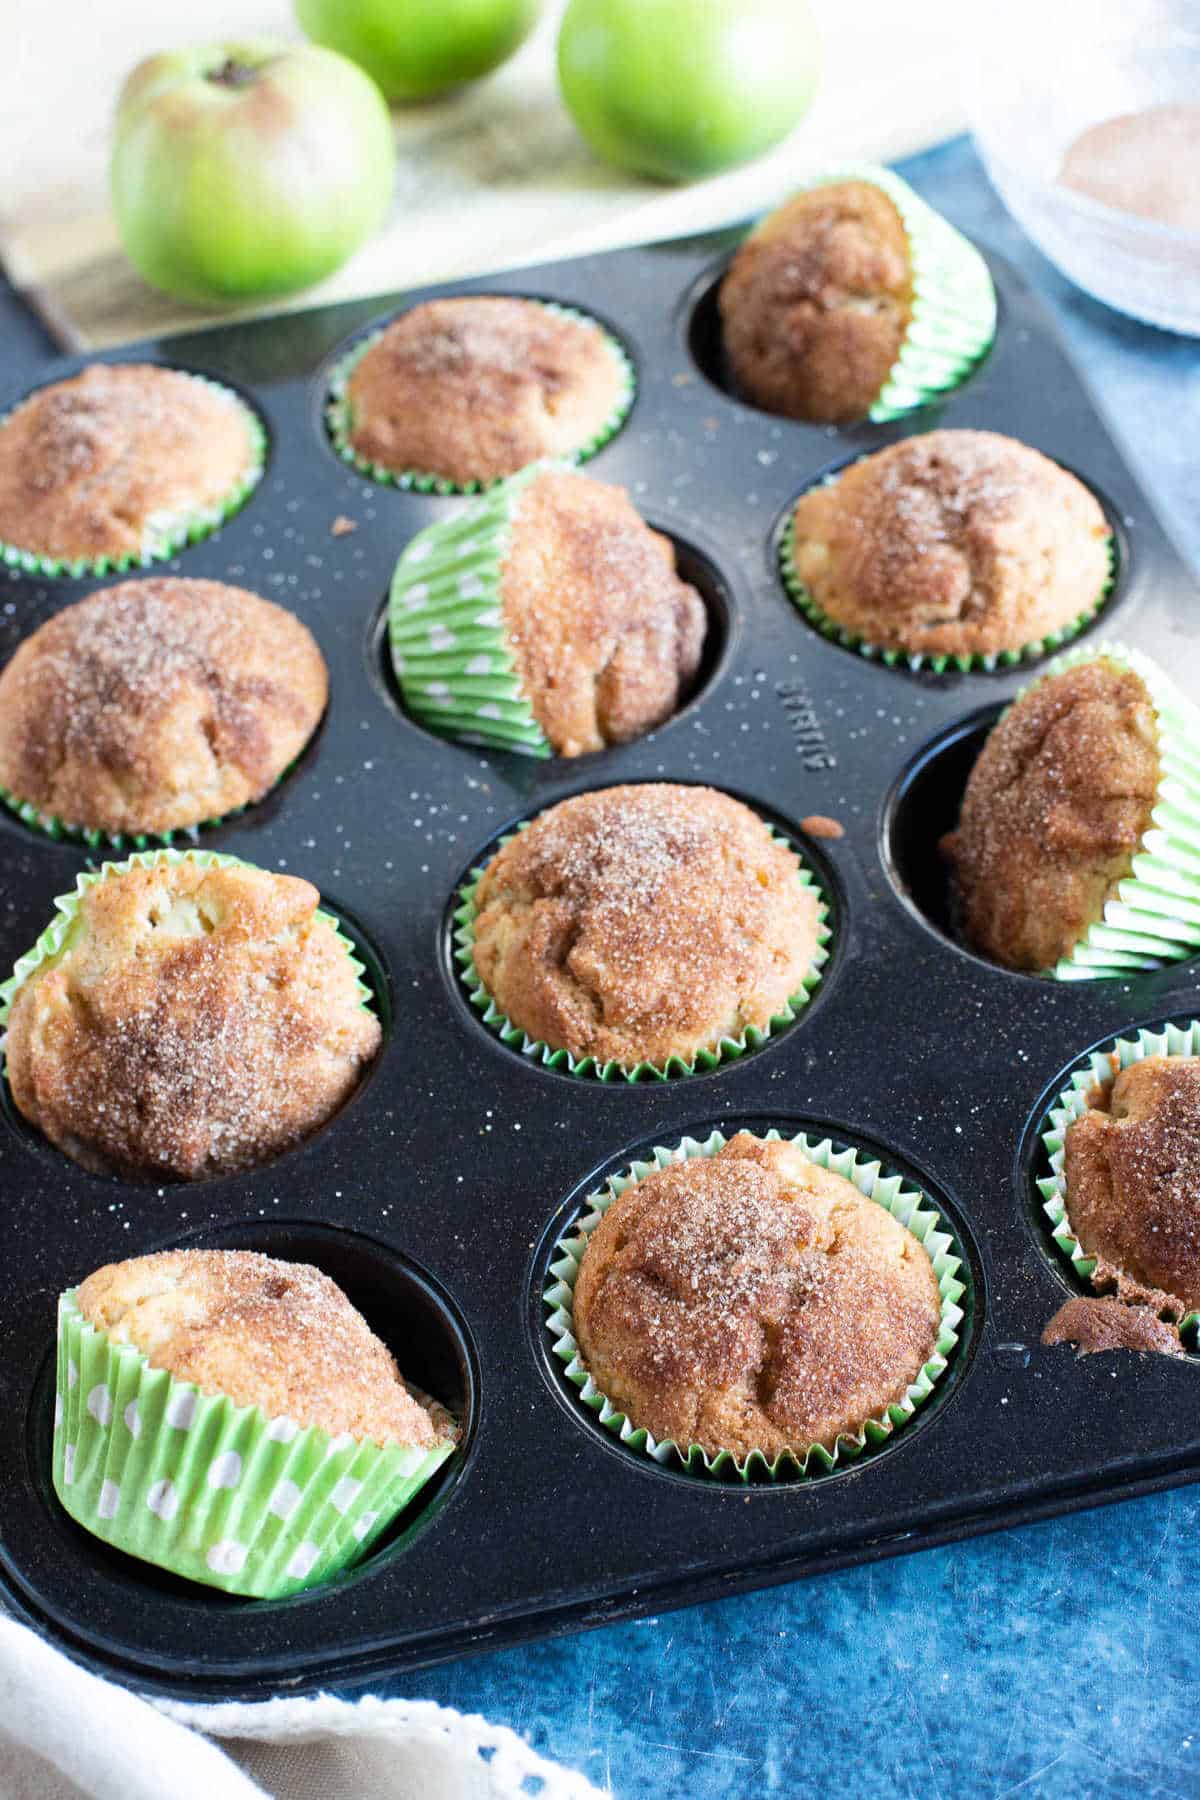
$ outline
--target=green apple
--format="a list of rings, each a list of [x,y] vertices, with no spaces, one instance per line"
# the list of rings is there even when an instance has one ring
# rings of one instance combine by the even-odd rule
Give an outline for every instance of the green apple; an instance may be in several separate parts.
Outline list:
[[[126,252],[146,280],[174,296],[200,302],[235,302],[289,293],[315,282],[342,264],[382,219],[394,190],[395,150],[391,120],[379,90],[353,63],[325,49],[258,39],[157,55],[140,64],[127,79],[119,100],[111,165],[111,190],[117,225]]]
[[[818,36],[805,0],[570,0],[561,27],[557,52],[562,95],[582,135],[601,158],[639,173],[674,182],[705,176],[757,156],[787,135],[807,110],[815,93],[819,60]]]
[[[539,15],[541,0],[295,0],[295,14],[304,31],[314,40],[351,58],[373,77],[390,101],[423,100],[484,76],[505,61],[527,37]]]

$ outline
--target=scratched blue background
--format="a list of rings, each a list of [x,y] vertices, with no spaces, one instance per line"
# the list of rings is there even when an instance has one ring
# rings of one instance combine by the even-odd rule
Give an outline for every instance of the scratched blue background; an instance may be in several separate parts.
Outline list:
[[[1135,1791],[1145,1800],[1200,1795],[1200,1703],[1195,1676],[1195,1592],[1200,1573],[1200,1486],[1023,1529],[851,1572],[465,1662],[406,1679],[403,1691],[507,1723],[623,1800],[653,1792],[664,1800],[769,1795],[820,1783],[854,1797],[921,1795],[1123,1797]],[[952,220],[1014,260],[1053,305],[1078,360],[1180,550],[1200,570],[1200,343],[1152,331],[1104,310],[1070,288],[1010,224],[966,140],[902,165],[907,177]],[[0,287],[0,326],[32,354],[50,354],[36,327]]]

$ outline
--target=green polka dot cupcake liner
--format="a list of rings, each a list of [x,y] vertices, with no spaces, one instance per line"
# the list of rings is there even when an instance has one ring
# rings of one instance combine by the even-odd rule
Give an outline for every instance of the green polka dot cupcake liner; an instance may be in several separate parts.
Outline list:
[[[1088,1095],[1095,1089],[1108,1090],[1119,1072],[1146,1058],[1162,1056],[1200,1057],[1200,1021],[1194,1020],[1183,1026],[1167,1023],[1161,1030],[1139,1029],[1132,1037],[1119,1037],[1101,1049],[1091,1052],[1077,1067],[1048,1110],[1046,1126],[1041,1135],[1052,1173],[1036,1179],[1052,1240],[1085,1291],[1092,1291],[1097,1259],[1086,1252],[1076,1235],[1068,1217],[1065,1166],[1065,1139],[1072,1125],[1089,1110]],[[1200,1312],[1192,1311],[1179,1320],[1179,1329],[1194,1349],[1200,1346]]]
[[[255,867],[238,857],[208,851],[162,848],[135,853],[121,862],[104,861],[99,868],[78,873],[73,891],[55,898],[56,913],[30,950],[16,960],[12,975],[0,985],[0,1028],[7,1023],[17,993],[33,975],[53,964],[70,949],[80,925],[80,904],[88,889],[109,878],[130,872],[131,868],[190,862],[202,867]],[[372,991],[364,980],[365,968],[333,914],[318,910],[316,917],[331,929],[350,960],[354,972],[360,1005],[367,1011],[374,1011]]]
[[[336,365],[330,379],[325,409],[326,430],[338,456],[370,480],[407,490],[444,496],[484,492],[502,480],[457,482],[434,471],[415,469],[395,470],[361,455],[351,442],[354,422],[348,387],[357,366],[384,334],[386,325],[364,336]],[[614,405],[598,429],[572,450],[564,460],[574,464],[585,461],[597,454],[621,429],[632,407],[637,388],[633,364],[621,344],[591,316],[575,308],[549,301],[530,301],[557,317],[588,325],[598,332],[620,376],[620,389]]]
[[[267,434],[257,414],[234,391],[205,376],[192,375],[188,376],[234,403],[240,411],[247,433],[248,455],[245,469],[227,495],[214,505],[153,515],[147,520],[144,540],[139,550],[118,556],[91,558],[62,558],[43,554],[0,540],[0,563],[14,571],[46,578],[90,578],[123,573],[167,561],[189,545],[204,540],[241,509],[261,479],[266,464]]]
[[[901,418],[958,387],[985,356],[995,337],[997,312],[995,291],[987,264],[975,247],[890,170],[875,164],[849,164],[801,184],[798,193],[846,182],[867,183],[879,189],[897,209],[907,238],[911,276],[911,305],[909,322],[899,353],[867,415],[876,424]]]
[[[1139,675],[1147,689],[1156,715],[1160,767],[1158,785],[1150,821],[1126,878],[1117,883],[1099,918],[1065,957],[1047,972],[1060,982],[1116,978],[1177,962],[1200,951],[1200,712],[1148,657],[1121,644],[1105,641],[1059,656],[1017,699],[1057,673],[1102,658]]]
[[[771,1459],[758,1449],[741,1458],[726,1450],[710,1456],[701,1446],[654,1438],[601,1392],[583,1362],[573,1330],[573,1299],[579,1269],[591,1236],[614,1201],[629,1188],[666,1166],[716,1154],[729,1140],[718,1130],[702,1141],[687,1136],[673,1150],[659,1146],[586,1198],[580,1219],[556,1243],[542,1300],[551,1350],[584,1407],[629,1450],[702,1479],[776,1482],[825,1475],[891,1439],[928,1399],[949,1365],[959,1341],[966,1287],[958,1247],[922,1191],[852,1148],[800,1134],[789,1139],[811,1162],[851,1181],[861,1194],[886,1208],[925,1248],[937,1279],[942,1308],[934,1350],[900,1399],[866,1421],[858,1432],[840,1435],[831,1449],[820,1443],[783,1452]],[[764,1134],[769,1141],[781,1141],[781,1133],[773,1129]]]
[[[529,1035],[499,1008],[488,991],[474,962],[476,891],[488,865],[476,865],[462,886],[454,916],[454,959],[470,1004],[480,1013],[483,1022],[501,1041],[538,1065],[583,1079],[595,1079],[606,1083],[677,1079],[717,1068],[762,1047],[773,1035],[795,1021],[820,983],[830,952],[829,908],[814,874],[798,859],[797,879],[803,886],[813,889],[818,899],[818,943],[798,993],[791,995],[765,1028],[750,1027],[737,1037],[723,1037],[715,1048],[702,1050],[690,1059],[674,1056],[661,1065],[646,1060],[629,1066],[617,1061],[600,1062],[593,1056],[578,1058]],[[764,829],[794,852],[794,846],[764,823]],[[517,834],[511,832],[499,840],[497,853]],[[517,827],[526,830],[529,821]]]
[[[876,660],[889,667],[940,674],[952,671],[963,673],[982,672],[990,673],[1041,660],[1068,644],[1092,623],[1112,594],[1117,572],[1116,540],[1110,535],[1108,547],[1109,573],[1094,603],[1066,625],[1014,650],[981,654],[915,653],[874,644],[835,621],[819,604],[799,574],[796,559],[794,502],[779,540],[779,567],[784,586],[796,606],[822,636],[872,661]],[[836,470],[826,480],[831,484],[843,470]]]
[[[504,627],[501,587],[503,567],[524,492],[543,471],[568,465],[543,459],[488,492],[453,519],[437,522],[416,535],[401,554],[391,584],[388,612],[389,647],[394,672],[409,715],[442,736],[546,759],[553,751],[523,691]]]
[[[129,1556],[235,1595],[264,1598],[285,1596],[325,1581],[360,1561],[455,1449],[449,1439],[430,1449],[337,1436],[207,1393],[153,1365],[135,1345],[116,1343],[82,1318],[73,1288],[59,1302],[52,1478],[55,1493],[68,1514],[86,1530]]]

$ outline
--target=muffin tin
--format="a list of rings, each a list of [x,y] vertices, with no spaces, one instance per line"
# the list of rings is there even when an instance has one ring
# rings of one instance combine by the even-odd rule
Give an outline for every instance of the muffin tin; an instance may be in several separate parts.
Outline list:
[[[1039,1347],[1040,1329],[1072,1289],[1036,1192],[1044,1108],[1088,1047],[1133,1025],[1192,1015],[1194,964],[1117,982],[1057,984],[992,967],[956,943],[936,851],[986,727],[1030,672],[931,675],[880,666],[820,637],[784,593],[777,536],[796,493],[847,459],[933,425],[989,427],[1030,441],[1093,485],[1117,530],[1120,567],[1114,595],[1081,641],[1109,634],[1139,645],[1187,683],[1200,669],[1194,590],[1034,298],[1005,264],[992,260],[1002,307],[995,349],[949,400],[897,424],[825,430],[771,418],[736,402],[723,379],[712,294],[737,233],[619,252],[435,291],[526,292],[596,313],[634,357],[640,390],[626,426],[588,465],[597,478],[623,483],[704,590],[714,628],[697,692],[676,718],[645,741],[574,762],[541,762],[444,743],[405,717],[385,663],[383,610],[394,559],[413,531],[465,502],[374,485],[338,460],[321,419],[330,368],[402,300],[355,303],[120,351],[209,374],[239,390],[265,421],[271,444],[263,483],[218,535],[181,553],[171,569],[240,582],[292,608],[314,629],[331,669],[330,714],[300,763],[260,805],[201,835],[203,844],[312,878],[364,951],[386,1027],[380,1064],[340,1115],[303,1148],[247,1176],[166,1189],[101,1180],[68,1162],[6,1111],[0,1134],[7,1268],[0,1322],[0,1584],[11,1607],[85,1662],[157,1692],[216,1699],[379,1681],[422,1663],[815,1572],[1193,1478],[1200,1470],[1194,1358],[1094,1357]],[[960,1344],[933,1396],[887,1444],[819,1479],[760,1485],[699,1480],[625,1450],[586,1413],[552,1353],[541,1298],[554,1242],[596,1183],[649,1147],[739,1126],[826,1134],[867,1151],[924,1188],[957,1238],[969,1284]],[[464,1447],[361,1569],[286,1602],[237,1602],[121,1557],[75,1527],[53,1500],[49,1478],[55,1295],[104,1261],[185,1242],[246,1246],[316,1261],[341,1282],[414,1379],[457,1410]],[[834,936],[821,987],[793,1025],[741,1061],[667,1083],[595,1083],[544,1070],[490,1034],[468,1002],[452,957],[457,885],[512,823],[582,788],[658,778],[715,783],[748,801],[799,842],[830,900]],[[7,813],[0,821],[0,952],[11,967],[93,852],[44,838]],[[95,585],[0,579],[0,656],[56,609]],[[8,367],[0,411],[46,373]],[[842,823],[841,839],[807,836],[802,821],[819,813]]]

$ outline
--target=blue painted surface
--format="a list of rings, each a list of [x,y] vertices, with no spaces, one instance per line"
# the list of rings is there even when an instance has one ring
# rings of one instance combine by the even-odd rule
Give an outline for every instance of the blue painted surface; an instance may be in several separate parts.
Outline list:
[[[1200,1575],[1200,1487],[1096,1511],[834,1576],[453,1665],[405,1680],[404,1691],[504,1721],[626,1800],[649,1793],[692,1800],[789,1792],[820,1782],[848,1796],[1125,1796],[1135,1791],[1149,1800],[1200,1794],[1200,1709],[1195,1678],[1195,1588]],[[1076,357],[1184,554],[1200,570],[1200,342],[1173,337],[1119,318],[1070,288],[1009,223],[968,144],[960,141],[909,163],[904,172],[947,216],[1015,261],[1055,308]],[[0,325],[11,349],[35,357],[49,352],[29,318],[0,290]]]
[[[837,1575],[462,1663],[406,1680],[403,1690],[505,1721],[624,1800],[652,1792],[667,1800],[784,1793],[828,1782],[848,1796],[1127,1796],[1200,1796],[1200,1705],[1195,1672],[1195,1603],[1200,1571],[1200,1487],[1103,1509]],[[1013,260],[1050,303],[1116,434],[1181,550],[1200,571],[1200,344],[1122,319],[1071,288],[1009,221],[967,141],[916,158],[902,170],[951,220]]]

